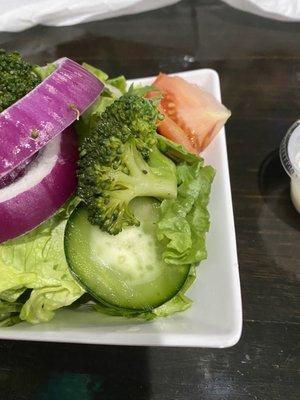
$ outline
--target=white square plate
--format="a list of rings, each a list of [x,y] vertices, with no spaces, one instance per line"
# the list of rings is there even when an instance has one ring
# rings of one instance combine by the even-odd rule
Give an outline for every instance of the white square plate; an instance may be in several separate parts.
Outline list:
[[[210,204],[211,226],[207,239],[208,259],[197,268],[197,280],[188,292],[188,296],[192,298],[194,302],[191,308],[185,312],[166,318],[162,318],[147,322],[131,319],[103,315],[92,311],[74,310],[65,309],[58,312],[54,320],[49,323],[33,326],[26,323],[22,323],[13,327],[0,329],[0,338],[7,339],[64,342],[123,345],[189,346],[204,347],[228,347],[234,345],[240,338],[242,326],[242,309],[234,224],[226,146],[225,132],[223,129],[203,154],[206,163],[214,166],[217,172],[213,185]],[[218,74],[214,70],[206,69],[200,69],[176,74],[202,87],[220,99],[220,86]],[[137,79],[142,84],[149,84],[154,78]]]

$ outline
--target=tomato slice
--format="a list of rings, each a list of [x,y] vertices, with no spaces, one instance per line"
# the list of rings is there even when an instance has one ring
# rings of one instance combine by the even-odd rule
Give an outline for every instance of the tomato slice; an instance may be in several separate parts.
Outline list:
[[[198,152],[191,142],[183,129],[177,124],[166,114],[161,106],[158,106],[159,110],[163,115],[164,113],[164,119],[158,123],[158,132],[162,135],[176,143],[177,143],[181,145],[186,148],[189,152],[196,154],[198,154]]]
[[[223,126],[231,114],[229,110],[210,94],[199,87],[190,83],[178,76],[169,76],[161,72],[153,83],[163,94],[163,98],[160,104],[160,109],[167,118],[159,124],[158,129],[161,134],[185,146],[190,151],[197,153],[204,150],[213,139]],[[170,120],[176,124],[171,124]],[[188,140],[189,146],[186,145]]]
[[[175,122],[169,117],[167,111],[163,108],[162,103],[158,103],[157,107],[162,114],[164,115],[164,119],[158,122],[157,131],[163,136],[176,143],[181,145],[187,149],[191,153],[198,155],[198,152],[196,148],[192,143],[184,130]],[[147,98],[155,97],[162,94],[158,92],[153,91],[146,94]]]

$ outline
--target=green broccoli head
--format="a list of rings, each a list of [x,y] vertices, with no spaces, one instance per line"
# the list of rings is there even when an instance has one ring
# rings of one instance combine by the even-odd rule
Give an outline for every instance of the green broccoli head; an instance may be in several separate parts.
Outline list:
[[[15,52],[9,53],[2,49],[0,49],[0,112],[7,108],[23,97],[38,85],[41,81],[40,77],[34,72],[34,67],[24,60],[23,60],[19,54]]]
[[[160,199],[177,197],[177,186],[176,167],[173,161],[160,152],[157,146],[157,140],[156,127],[157,121],[161,116],[151,100],[132,94],[125,94],[106,109],[99,119],[96,127],[82,143],[80,155],[78,175],[78,194],[87,206],[90,222],[97,225],[102,229],[112,234],[117,234],[126,226],[139,224],[130,207],[130,201],[136,197],[150,196]]]

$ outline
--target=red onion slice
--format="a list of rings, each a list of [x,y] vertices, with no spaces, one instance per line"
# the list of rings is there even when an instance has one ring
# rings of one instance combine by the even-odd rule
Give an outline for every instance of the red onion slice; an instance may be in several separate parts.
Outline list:
[[[0,178],[0,189],[1,189],[10,184],[20,177],[23,176],[30,163],[37,157],[38,153],[37,151],[34,155],[28,158],[14,169],[7,174]]]
[[[0,243],[21,235],[31,230],[52,216],[66,201],[74,192],[77,184],[76,175],[76,164],[78,157],[77,137],[73,128],[69,127],[41,150],[38,156],[28,167],[24,175],[9,185],[0,190]]]
[[[82,113],[96,100],[104,88],[104,84],[93,75],[75,62],[67,58],[63,58],[56,61],[57,69],[33,90],[17,102],[5,110],[0,115],[0,177],[5,175],[14,169],[25,160],[38,151],[52,139],[74,122],[78,117]]]

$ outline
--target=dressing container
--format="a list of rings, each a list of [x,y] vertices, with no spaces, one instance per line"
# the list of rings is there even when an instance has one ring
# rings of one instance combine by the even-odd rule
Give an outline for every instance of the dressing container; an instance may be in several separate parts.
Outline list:
[[[281,143],[280,148],[280,156],[281,162],[285,170],[291,179],[290,184],[290,193],[292,201],[297,211],[300,213],[300,120],[297,120],[288,130]]]

